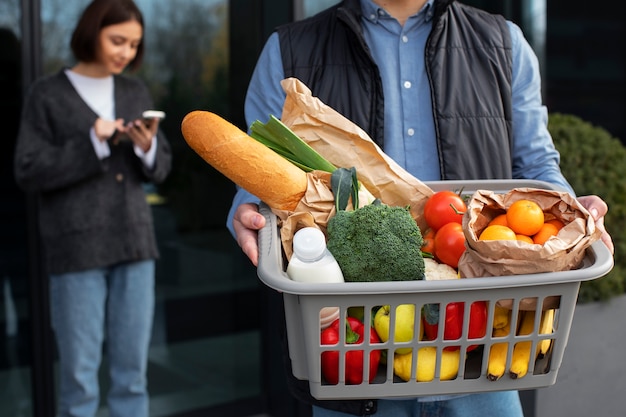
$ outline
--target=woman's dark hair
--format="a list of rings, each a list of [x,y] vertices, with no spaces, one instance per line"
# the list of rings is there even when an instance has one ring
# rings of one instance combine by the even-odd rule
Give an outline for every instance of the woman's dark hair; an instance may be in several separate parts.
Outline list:
[[[92,62],[97,59],[96,54],[100,31],[105,27],[133,20],[137,21],[143,29],[144,25],[142,13],[137,6],[132,0],[94,0],[87,6],[77,24],[72,36],[70,45],[76,59],[83,62]],[[140,67],[143,58],[144,50],[144,43],[142,39],[137,48],[137,52],[135,57],[129,64],[129,68],[134,71]]]

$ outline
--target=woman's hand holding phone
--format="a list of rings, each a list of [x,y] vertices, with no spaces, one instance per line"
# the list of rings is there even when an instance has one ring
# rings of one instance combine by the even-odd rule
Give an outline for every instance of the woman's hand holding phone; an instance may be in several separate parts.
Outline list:
[[[133,143],[145,152],[148,152],[152,144],[153,138],[157,133],[160,120],[165,117],[165,113],[161,111],[149,110],[142,113],[142,118],[129,123],[127,126],[127,133]]]
[[[123,119],[118,119],[114,121],[98,118],[93,126],[96,134],[101,141],[109,141],[114,144],[116,144],[122,141],[129,140],[146,152],[150,149],[153,137],[157,134],[159,123],[165,116],[165,112],[154,110],[148,110],[143,112],[141,118],[135,120],[124,124]]]

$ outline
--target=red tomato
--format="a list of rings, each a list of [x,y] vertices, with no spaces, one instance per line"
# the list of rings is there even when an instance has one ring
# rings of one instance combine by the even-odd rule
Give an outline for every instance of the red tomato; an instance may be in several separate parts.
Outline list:
[[[435,251],[435,255],[438,260],[456,269],[458,266],[458,262],[465,249],[465,237],[461,224],[455,222],[451,222],[444,225],[436,232],[434,241]]]
[[[462,219],[467,207],[463,199],[457,194],[452,191],[445,190],[439,191],[430,196],[426,202],[424,208],[424,212],[425,220],[430,228],[436,231],[446,224],[451,222],[462,223]]]

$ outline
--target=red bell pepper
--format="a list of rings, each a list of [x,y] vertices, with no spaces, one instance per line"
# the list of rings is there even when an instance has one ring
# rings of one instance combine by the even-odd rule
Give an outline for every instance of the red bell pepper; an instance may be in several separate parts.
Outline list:
[[[363,373],[364,359],[363,350],[351,350],[346,352],[345,363],[345,383],[351,385],[361,384],[363,380]],[[321,366],[322,374],[326,381],[331,384],[338,384],[339,380],[339,351],[324,351],[321,355]],[[346,319],[346,344],[362,344],[364,335],[364,325],[360,320],[348,316]],[[321,345],[335,345],[339,344],[340,330],[339,332],[340,319],[337,319],[327,328],[321,332]],[[373,350],[370,352],[369,371],[369,382],[372,382],[377,373],[378,366],[380,361],[381,350]],[[380,343],[380,339],[372,326],[370,329],[370,344]]]
[[[464,311],[464,302],[453,302],[446,305],[445,323],[443,340],[455,340],[460,339],[463,333]],[[487,303],[483,301],[472,302],[470,309],[470,316],[468,334],[468,339],[475,339],[485,337],[487,326]],[[424,335],[427,340],[432,340],[437,339],[439,318],[439,304],[430,304],[425,306],[423,315]],[[458,350],[460,346],[447,346],[444,350]],[[468,352],[474,349],[479,345],[471,345],[467,348]]]

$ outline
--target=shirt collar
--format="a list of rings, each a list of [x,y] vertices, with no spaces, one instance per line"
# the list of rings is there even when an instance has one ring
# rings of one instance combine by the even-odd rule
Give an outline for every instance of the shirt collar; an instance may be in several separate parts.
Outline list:
[[[361,3],[362,13],[363,17],[373,23],[377,23],[379,18],[384,17],[389,17],[389,14],[382,7],[377,4],[372,0],[361,0],[360,3]],[[418,14],[423,13],[425,14],[425,20],[428,21],[432,20],[434,12],[433,3],[434,5],[435,0],[428,0]]]

